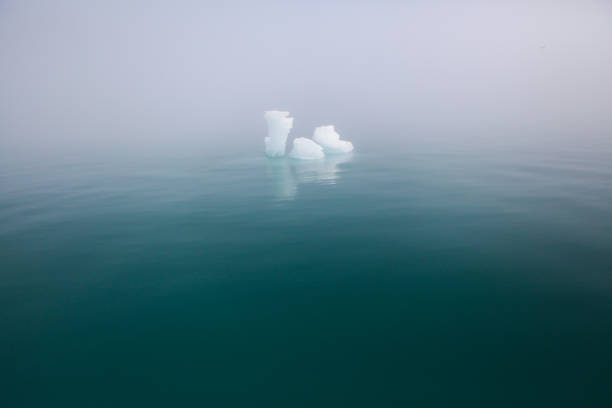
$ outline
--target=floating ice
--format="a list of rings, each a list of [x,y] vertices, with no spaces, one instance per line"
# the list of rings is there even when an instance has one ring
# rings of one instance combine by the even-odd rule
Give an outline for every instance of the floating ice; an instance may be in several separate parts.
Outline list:
[[[289,112],[281,111],[266,111],[264,114],[268,127],[268,136],[264,138],[266,155],[273,157],[285,156],[287,137],[293,125],[293,118],[289,116]]]
[[[291,158],[305,160],[320,159],[324,157],[323,148],[312,140],[305,138],[296,138],[293,142],[293,146],[292,150],[289,155]]]
[[[335,130],[334,125],[329,125],[327,126],[321,126],[316,128],[314,132],[313,139],[314,141],[323,147],[325,154],[335,154],[348,153],[354,150],[351,141],[340,140],[340,135]]]

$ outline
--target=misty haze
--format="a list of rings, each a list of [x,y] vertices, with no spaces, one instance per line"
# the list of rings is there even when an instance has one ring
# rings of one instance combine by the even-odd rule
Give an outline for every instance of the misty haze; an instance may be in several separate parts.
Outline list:
[[[612,407],[612,18],[612,2],[603,0],[515,1],[153,1],[0,0],[0,368],[0,405],[8,407],[227,406],[461,406]]]

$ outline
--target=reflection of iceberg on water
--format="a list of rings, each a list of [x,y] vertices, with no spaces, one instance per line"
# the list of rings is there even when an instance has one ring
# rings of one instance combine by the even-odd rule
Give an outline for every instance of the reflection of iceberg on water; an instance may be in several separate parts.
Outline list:
[[[275,195],[278,200],[293,200],[297,194],[299,185],[307,183],[326,184],[335,184],[342,174],[342,164],[350,162],[353,156],[352,154],[339,155],[327,156],[319,160],[269,159],[269,165],[270,175],[274,178],[275,186]]]
[[[296,161],[292,163],[294,167],[294,172],[298,183],[305,183],[312,182],[324,184],[335,184],[336,180],[339,179],[342,170],[339,166],[344,163],[349,162],[352,158],[352,154],[326,156],[324,160],[310,161]]]
[[[268,167],[269,173],[274,180],[275,197],[279,200],[291,200],[295,198],[297,191],[297,182],[295,178],[289,161],[283,158],[279,158],[277,159],[272,159],[268,160]]]

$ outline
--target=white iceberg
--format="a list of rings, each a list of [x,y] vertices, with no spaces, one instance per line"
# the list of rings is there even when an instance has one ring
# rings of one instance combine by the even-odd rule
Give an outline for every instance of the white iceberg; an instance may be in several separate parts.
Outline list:
[[[289,155],[291,158],[303,160],[307,160],[320,159],[324,157],[323,148],[319,145],[313,141],[309,139],[300,137],[293,140],[293,147]]]
[[[272,157],[279,157],[285,155],[287,137],[293,125],[293,118],[289,116],[289,112],[281,111],[267,111],[263,114],[268,126],[268,136],[264,138],[265,144],[265,151],[267,156]]]
[[[335,130],[334,125],[330,125],[326,126],[321,126],[316,128],[312,139],[321,146],[326,154],[337,154],[348,153],[354,150],[351,141],[340,140],[340,135]]]

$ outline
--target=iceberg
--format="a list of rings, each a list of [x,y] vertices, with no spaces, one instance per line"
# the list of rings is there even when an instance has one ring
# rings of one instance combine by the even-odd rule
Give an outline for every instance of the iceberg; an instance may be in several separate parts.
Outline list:
[[[348,153],[354,150],[351,141],[340,140],[340,135],[335,130],[334,125],[329,125],[327,126],[320,126],[315,129],[313,137],[313,140],[321,146],[326,154],[337,154]]]
[[[320,159],[324,157],[323,148],[312,140],[305,138],[302,137],[294,139],[293,143],[293,147],[289,155],[291,158],[303,160],[307,160]]]
[[[267,122],[268,130],[268,136],[264,138],[266,155],[270,157],[280,157],[285,155],[287,137],[293,125],[293,118],[289,116],[289,112],[281,111],[265,111],[264,116]]]

